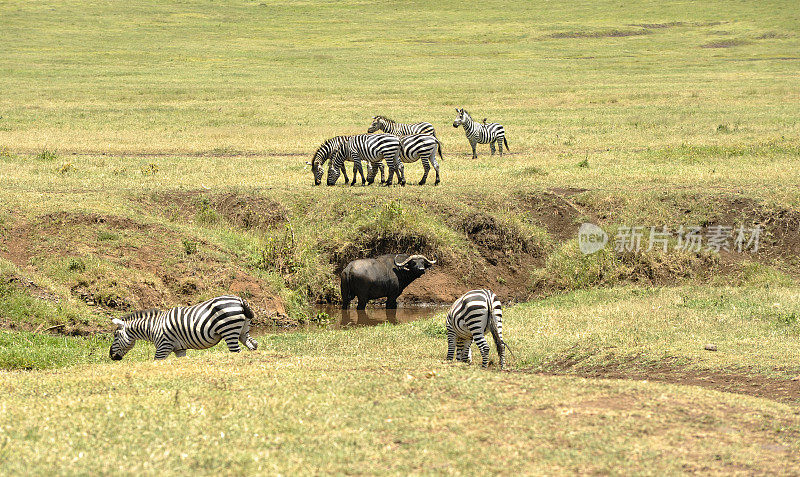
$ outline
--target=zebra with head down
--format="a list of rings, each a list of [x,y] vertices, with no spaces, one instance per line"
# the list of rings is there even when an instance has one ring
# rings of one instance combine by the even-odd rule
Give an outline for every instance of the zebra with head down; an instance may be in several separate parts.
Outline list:
[[[307,165],[311,165],[314,178],[315,185],[320,185],[322,180],[324,164],[331,158],[338,149],[342,148],[347,141],[352,136],[336,136],[323,142],[314,155],[311,162],[306,162]],[[373,170],[372,163],[368,162],[367,167],[371,185],[375,175],[380,169],[381,177],[381,185],[385,180],[384,166],[382,162],[376,165],[377,169]],[[353,180],[349,185],[354,185],[357,178],[357,174],[360,170],[362,179],[362,186],[365,182],[365,178],[359,162],[359,164],[354,163],[353,168]],[[344,167],[342,167],[341,172],[344,177],[345,182],[350,182]],[[348,155],[345,160],[353,161]],[[333,166],[333,161],[331,161],[329,168]]]
[[[454,302],[447,314],[445,322],[448,342],[447,360],[455,360],[469,363],[471,359],[471,346],[474,340],[482,355],[482,366],[487,368],[489,360],[489,346],[485,336],[487,331],[491,333],[499,356],[501,370],[505,365],[505,359],[504,348],[507,347],[502,336],[502,307],[500,301],[494,293],[486,289],[468,291]]]
[[[335,184],[343,168],[345,160],[352,160],[354,164],[354,175],[356,170],[361,173],[363,181],[362,159],[374,167],[381,168],[381,162],[385,160],[389,167],[389,175],[385,185],[392,185],[393,174],[397,174],[399,185],[405,185],[404,170],[403,164],[400,158],[400,141],[397,136],[390,134],[364,134],[347,137],[340,147],[333,152],[331,165],[328,171],[327,185],[331,186]],[[374,181],[374,173],[370,173],[370,179],[366,181],[370,184]]]
[[[208,349],[223,340],[231,352],[239,352],[241,343],[251,350],[257,349],[258,343],[249,336],[250,324],[254,314],[244,299],[236,296],[220,296],[190,307],[176,307],[166,311],[155,309],[134,312],[122,318],[111,320],[117,326],[109,353],[111,359],[120,360],[133,348],[137,340],[152,341],[156,347],[155,360],[165,359],[173,351],[177,357],[184,357],[187,349]]]

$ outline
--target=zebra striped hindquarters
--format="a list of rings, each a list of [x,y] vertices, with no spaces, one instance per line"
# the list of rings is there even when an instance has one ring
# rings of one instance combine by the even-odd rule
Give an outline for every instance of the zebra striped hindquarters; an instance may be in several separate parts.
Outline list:
[[[378,115],[373,117],[372,123],[367,132],[373,133],[379,130],[388,133],[400,136],[405,135],[427,134],[436,137],[436,133],[432,124],[427,122],[422,122],[411,124],[398,123],[386,117]]]
[[[393,175],[397,174],[399,184],[405,185],[404,171],[403,164],[400,159],[400,142],[397,136],[390,134],[362,134],[348,137],[347,141],[333,153],[331,166],[328,171],[327,185],[331,186],[335,185],[346,159],[352,160],[354,164],[354,176],[357,170],[361,173],[363,181],[363,172],[361,161],[364,160],[382,170],[381,162],[385,160],[389,167],[389,175],[385,185],[391,185]],[[371,179],[367,183],[371,184],[374,179],[374,173]]]
[[[436,137],[429,135],[407,135],[400,136],[401,156],[402,163],[413,163],[420,159],[423,166],[424,173],[419,185],[425,185],[431,164],[433,165],[436,175],[435,185],[440,184],[439,165],[436,159],[437,151],[441,159],[442,155],[440,142]]]
[[[119,360],[134,347],[136,340],[152,341],[156,347],[155,360],[164,359],[173,351],[177,357],[185,356],[187,349],[208,349],[223,339],[231,352],[240,352],[240,342],[251,350],[257,349],[258,343],[249,336],[250,324],[254,314],[244,299],[236,296],[220,296],[190,307],[176,307],[166,311],[154,309],[135,312],[120,319],[111,320],[117,326],[109,353],[112,360]]]
[[[455,360],[469,363],[471,359],[471,347],[473,340],[480,350],[482,357],[482,366],[487,368],[489,360],[489,346],[485,336],[487,329],[492,334],[500,361],[500,369],[505,368],[505,358],[504,349],[506,345],[502,337],[502,309],[501,304],[496,295],[488,289],[481,289],[467,292],[455,301],[448,312],[445,323],[448,341],[447,360]]]
[[[508,152],[508,144],[506,140],[504,127],[498,123],[481,124],[473,120],[469,114],[465,109],[456,108],[457,116],[453,123],[453,127],[456,128],[463,126],[466,136],[472,148],[473,155],[473,159],[477,159],[476,144],[489,144],[492,156],[495,152],[495,144],[496,142],[500,155],[503,156],[503,144]]]

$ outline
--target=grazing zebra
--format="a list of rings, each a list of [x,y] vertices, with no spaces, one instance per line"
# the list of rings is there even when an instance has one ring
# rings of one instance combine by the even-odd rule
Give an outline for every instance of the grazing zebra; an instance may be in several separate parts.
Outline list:
[[[453,123],[453,127],[456,128],[463,126],[466,136],[472,148],[473,155],[473,159],[477,159],[476,144],[489,144],[492,156],[495,152],[495,143],[496,141],[501,157],[503,154],[503,143],[508,151],[508,145],[506,140],[504,127],[498,123],[493,123],[485,124],[486,118],[483,124],[474,121],[465,109],[455,108],[458,114]]]
[[[393,174],[397,174],[399,184],[405,185],[403,164],[400,159],[400,141],[397,136],[390,134],[364,134],[360,135],[349,136],[345,143],[334,151],[331,165],[328,171],[327,185],[331,186],[335,184],[344,165],[344,161],[348,158],[354,162],[354,176],[356,170],[361,173],[363,182],[363,172],[361,161],[365,160],[383,171],[381,163],[385,159],[389,167],[389,174],[385,185],[392,185]],[[370,173],[371,177],[366,183],[372,184],[374,180],[374,173]]]
[[[494,293],[486,289],[469,291],[456,300],[448,312],[445,323],[448,341],[447,361],[454,359],[469,363],[471,359],[471,346],[474,339],[482,355],[482,366],[487,367],[489,359],[489,346],[485,336],[487,329],[492,334],[500,361],[500,368],[503,369],[505,365],[504,347],[507,346],[502,338],[502,309],[500,301]]]
[[[337,136],[327,140],[318,148],[313,157],[312,162],[305,163],[312,166],[312,172],[314,177],[315,185],[320,185],[322,180],[323,170],[322,168],[324,164],[334,153],[346,143],[350,136]],[[362,182],[362,186],[365,182],[365,178],[362,169],[354,163],[353,170],[353,180],[351,185],[355,184],[357,171],[361,170]],[[381,185],[385,180],[385,175],[382,161],[377,166],[381,174]],[[371,163],[367,163],[368,175],[372,175],[371,184],[374,179]],[[345,182],[349,182],[345,167],[341,169]],[[348,155],[345,160],[352,160]]]
[[[437,152],[442,159],[442,149],[441,142],[433,136],[429,135],[407,135],[405,136],[398,136],[400,140],[400,157],[402,162],[407,164],[420,160],[424,169],[424,174],[418,185],[424,185],[426,182],[431,162],[436,173],[435,185],[440,184],[439,165],[436,159]],[[368,173],[367,181],[372,182],[376,173],[374,169]]]
[[[435,131],[433,125],[427,122],[423,122],[411,124],[398,123],[381,115],[373,117],[373,121],[367,132],[372,133],[380,130],[386,133],[397,135],[409,135],[426,134],[436,137]]]
[[[176,307],[166,311],[154,309],[134,312],[120,319],[111,320],[117,326],[109,353],[111,360],[121,360],[125,354],[133,348],[137,339],[154,342],[156,349],[155,360],[165,359],[172,351],[179,357],[185,356],[187,349],[204,349],[212,347],[224,339],[231,352],[240,352],[239,341],[251,350],[257,349],[258,343],[249,336],[250,322],[254,315],[245,300],[236,296],[220,296],[190,307]]]

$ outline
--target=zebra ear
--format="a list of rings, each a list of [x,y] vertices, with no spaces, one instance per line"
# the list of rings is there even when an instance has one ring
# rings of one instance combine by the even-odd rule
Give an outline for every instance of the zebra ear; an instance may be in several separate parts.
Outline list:
[[[125,322],[122,321],[122,320],[115,318],[111,320],[113,324],[117,325],[117,329],[122,328],[125,326]]]

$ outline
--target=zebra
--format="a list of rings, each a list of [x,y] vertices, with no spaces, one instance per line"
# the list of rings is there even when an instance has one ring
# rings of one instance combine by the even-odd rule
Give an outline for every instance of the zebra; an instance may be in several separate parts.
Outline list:
[[[436,159],[437,152],[442,160],[442,147],[441,143],[436,137],[429,135],[405,135],[403,136],[398,136],[400,140],[400,157],[402,162],[407,164],[421,160],[424,170],[424,174],[418,185],[424,185],[426,182],[431,162],[436,173],[436,180],[434,185],[440,184],[439,165]],[[368,173],[367,181],[372,182],[377,171],[373,170]]]
[[[337,136],[327,140],[318,148],[313,157],[311,162],[306,162],[307,165],[311,165],[314,178],[315,185],[320,185],[323,173],[322,167],[327,160],[334,154],[334,152],[343,146],[351,136]],[[381,171],[381,184],[385,183],[385,176],[383,162],[377,164],[377,168]],[[359,169],[354,162],[353,169],[353,180],[351,185],[354,185],[357,177],[356,174]],[[367,163],[368,175],[373,174],[370,183],[374,180],[374,176],[371,163]],[[342,168],[342,172],[345,182],[350,182],[345,169],[346,168]],[[361,169],[362,185],[365,183],[365,177]],[[353,161],[349,156],[345,159]]]
[[[492,334],[500,361],[500,369],[505,367],[504,347],[508,347],[502,339],[502,309],[501,304],[496,295],[488,289],[480,289],[467,292],[454,302],[447,314],[445,323],[448,341],[447,360],[455,360],[469,363],[471,359],[471,346],[474,339],[482,355],[482,366],[487,367],[489,359],[489,346],[485,336],[487,329]]]
[[[387,133],[398,135],[407,135],[426,134],[436,137],[436,133],[432,124],[427,122],[422,122],[411,124],[398,123],[386,117],[378,115],[373,117],[373,121],[367,132],[372,133],[380,130]]]
[[[463,126],[466,136],[472,148],[473,155],[473,159],[477,159],[476,144],[484,144],[489,143],[492,156],[495,154],[495,143],[496,141],[501,157],[503,154],[503,144],[505,144],[506,150],[509,151],[504,128],[500,123],[493,123],[485,124],[486,118],[483,124],[474,121],[465,109],[455,108],[458,114],[453,123],[453,127],[456,128]]]
[[[404,166],[400,159],[400,141],[397,136],[390,134],[363,134],[348,137],[347,141],[334,151],[331,165],[328,171],[327,186],[335,185],[346,159],[352,160],[354,164],[354,176],[357,169],[362,175],[362,185],[364,180],[361,161],[364,160],[383,171],[381,163],[385,159],[389,167],[388,179],[384,184],[388,186],[392,184],[393,174],[397,174],[399,185],[405,185]],[[370,172],[371,178],[366,182],[370,184],[374,181],[374,174]]]
[[[177,357],[185,357],[187,349],[208,349],[224,339],[230,352],[239,352],[241,343],[251,350],[257,349],[258,343],[249,336],[250,324],[254,314],[245,300],[237,296],[220,296],[190,307],[176,307],[166,311],[151,309],[131,313],[120,319],[115,318],[111,321],[117,326],[109,353],[111,360],[121,360],[134,346],[137,339],[154,342],[156,349],[154,360],[164,359],[173,351]]]

